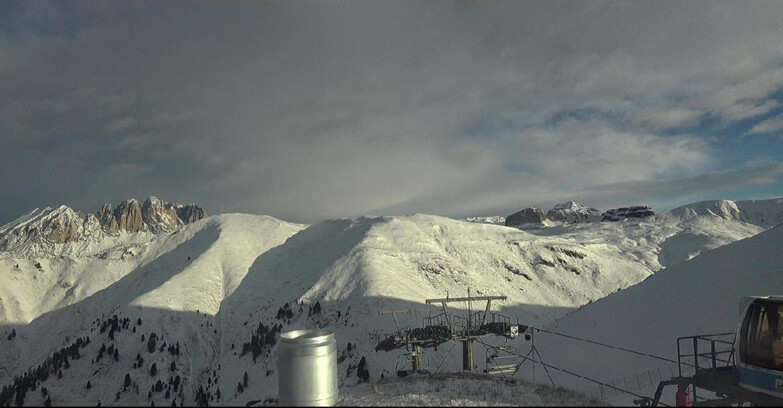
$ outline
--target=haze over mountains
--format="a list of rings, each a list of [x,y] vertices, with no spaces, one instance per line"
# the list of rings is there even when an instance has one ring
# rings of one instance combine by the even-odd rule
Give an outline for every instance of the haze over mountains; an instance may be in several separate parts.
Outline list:
[[[398,354],[373,351],[377,342],[394,329],[393,321],[378,317],[378,310],[424,308],[423,299],[466,293],[507,295],[499,310],[525,324],[542,325],[551,324],[577,308],[644,281],[665,266],[670,277],[677,266],[694,263],[687,260],[721,246],[754,236],[783,220],[783,200],[702,202],[684,206],[661,215],[610,222],[562,222],[543,229],[527,230],[420,214],[404,216],[331,220],[312,225],[293,224],[263,215],[227,214],[209,216],[199,206],[170,204],[151,197],[141,204],[133,199],[85,216],[65,207],[36,211],[0,228],[0,342],[0,383],[8,385],[28,370],[43,365],[51,374],[33,389],[26,388],[24,403],[38,406],[50,397],[53,404],[160,404],[201,403],[239,405],[276,394],[276,336],[282,331],[317,326],[335,331],[338,341],[340,382],[345,386],[357,383],[357,367],[363,356],[372,379],[392,373]],[[68,368],[52,354],[90,336],[90,343],[79,342],[79,359],[70,354]],[[439,362],[448,350],[427,350],[428,357]],[[118,359],[106,357],[100,346],[118,351]],[[581,212],[581,206],[574,203],[555,210]],[[447,360],[445,369],[458,369],[457,358]],[[148,345],[150,337],[157,339],[150,352]],[[248,373],[249,384],[242,384],[244,371]],[[126,373],[132,384],[123,388]],[[154,362],[159,374],[150,374]],[[178,352],[168,350],[179,343]]]

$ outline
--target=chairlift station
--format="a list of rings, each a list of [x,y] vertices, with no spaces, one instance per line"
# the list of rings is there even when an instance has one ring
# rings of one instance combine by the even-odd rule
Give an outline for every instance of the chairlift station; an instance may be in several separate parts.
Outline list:
[[[742,299],[740,303],[740,319],[736,332],[682,337],[677,339],[677,361],[680,372],[669,380],[659,382],[654,397],[643,397],[633,402],[642,406],[660,406],[663,389],[669,386],[677,386],[676,406],[713,406],[736,405],[783,406],[783,296],[755,296]],[[413,373],[428,374],[422,367],[422,349],[436,347],[448,341],[462,342],[462,371],[476,372],[474,342],[478,341],[488,348],[486,374],[516,374],[522,362],[511,364],[498,364],[498,352],[505,351],[510,357],[523,357],[510,346],[489,346],[480,339],[485,336],[495,336],[513,340],[531,327],[511,323],[511,318],[490,310],[493,301],[506,301],[506,296],[471,296],[468,289],[468,297],[426,299],[425,304],[441,306],[427,311],[412,310],[381,311],[380,315],[391,315],[397,329],[377,344],[375,351],[404,349],[412,370],[397,370],[398,377]],[[397,315],[426,313],[419,327],[400,327]],[[467,312],[455,312],[449,309],[449,303],[467,302]],[[486,302],[484,307],[476,311],[472,310],[472,302]],[[618,348],[584,339],[573,338],[574,340],[587,341],[607,347]],[[525,360],[536,350],[534,342]],[[489,347],[493,350],[490,367]],[[526,339],[532,339],[534,328]],[[640,355],[634,350],[620,349]],[[610,386],[620,391],[636,395],[618,388]]]
[[[441,310],[433,315],[434,310],[427,311],[427,316],[423,318],[421,327],[400,327],[396,315],[413,313],[418,316],[419,310],[380,311],[381,315],[392,315],[397,330],[377,344],[376,351],[391,351],[397,349],[404,349],[408,351],[412,372],[419,372],[422,368],[422,349],[433,348],[446,342],[453,341],[462,343],[463,371],[475,371],[477,368],[475,360],[474,343],[479,338],[492,335],[513,339],[527,330],[527,326],[511,323],[511,318],[490,310],[493,301],[505,301],[507,296],[470,296],[470,289],[467,297],[450,297],[424,300],[426,304],[441,306]],[[449,303],[467,302],[467,313],[455,312],[449,309]],[[488,368],[489,373],[517,370],[518,364]],[[485,307],[476,311],[472,311],[472,302],[486,302]],[[398,375],[404,375],[409,372],[398,372]]]

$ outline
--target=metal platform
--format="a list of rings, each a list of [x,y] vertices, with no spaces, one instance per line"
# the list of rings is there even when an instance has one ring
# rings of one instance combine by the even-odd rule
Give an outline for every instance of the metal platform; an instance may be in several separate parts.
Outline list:
[[[694,391],[691,406],[727,406],[735,404],[740,405],[748,403],[758,406],[783,406],[783,399],[743,388],[738,385],[737,373],[734,361],[734,339],[735,333],[722,333],[708,335],[690,336],[678,338],[678,357],[679,375],[667,381],[660,382],[650,406],[658,406],[664,388],[668,386],[677,386],[678,390],[684,392],[689,386]],[[701,393],[696,392],[701,389]]]

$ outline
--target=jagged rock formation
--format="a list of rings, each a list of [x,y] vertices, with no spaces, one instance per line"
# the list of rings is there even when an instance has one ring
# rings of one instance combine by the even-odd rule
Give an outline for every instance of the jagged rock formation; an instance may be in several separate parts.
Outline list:
[[[655,215],[650,206],[631,206],[629,207],[624,207],[608,210],[603,214],[602,221],[620,221],[629,218],[642,218],[651,217]]]
[[[165,232],[172,231],[182,226],[199,220],[209,216],[203,209],[194,204],[190,204],[185,206],[173,203],[164,202],[151,195],[140,205],[136,199],[131,199],[121,202],[112,213],[110,204],[105,204],[96,215],[101,225],[106,232],[113,233],[120,231],[134,232],[148,230],[154,232]]]
[[[114,218],[116,221],[119,229],[131,232],[136,232],[141,230],[143,225],[142,216],[142,209],[139,203],[134,199],[130,199],[120,203],[114,213]]]
[[[80,214],[76,214],[69,208],[67,208],[62,211],[69,214],[58,217],[53,217],[49,219],[41,225],[41,235],[46,239],[52,242],[59,243],[63,243],[67,241],[78,237],[81,233],[82,222],[78,216]]]
[[[586,207],[574,201],[569,201],[557,205],[546,212],[541,209],[534,207],[527,208],[508,216],[505,223],[506,226],[518,226],[526,224],[540,224],[545,221],[549,221],[567,223],[583,223],[597,221],[601,220],[601,213],[598,209]]]
[[[187,204],[189,205],[180,206],[174,205],[173,207],[175,208],[177,217],[183,222],[187,224],[197,221],[204,218],[208,216],[206,212],[201,208],[194,204]]]
[[[104,204],[96,213],[85,215],[63,205],[55,209],[47,208],[42,210],[38,209],[0,228],[0,251],[19,250],[23,251],[35,247],[47,254],[54,253],[43,248],[82,242],[89,239],[99,240],[106,235],[117,235],[121,232],[131,233],[145,231],[156,233],[173,231],[183,226],[207,217],[207,213],[195,204],[183,205],[163,202],[151,195],[141,204],[133,198],[122,202],[114,210],[112,204]]]
[[[546,217],[548,220],[561,222],[574,223],[585,223],[599,220],[601,216],[600,210],[586,207],[574,201],[569,201],[564,203],[558,204],[547,212]]]
[[[542,209],[534,207],[530,207],[508,216],[505,220],[505,226],[517,226],[525,224],[538,223],[542,223],[546,219],[546,215]]]
[[[180,227],[185,223],[178,217],[177,212],[173,205],[168,203],[164,203],[155,197],[150,196],[146,199],[142,206],[142,220],[152,231],[170,231]]]
[[[115,233],[119,231],[119,228],[112,209],[112,204],[108,203],[103,205],[96,215],[100,224],[107,232],[111,233]]]
[[[83,216],[72,209],[64,205],[54,209],[48,208],[42,211],[35,210],[31,214],[3,227],[0,231],[0,250],[4,250],[9,246],[17,243],[21,244],[41,241],[59,244],[79,238],[82,234],[84,221]]]

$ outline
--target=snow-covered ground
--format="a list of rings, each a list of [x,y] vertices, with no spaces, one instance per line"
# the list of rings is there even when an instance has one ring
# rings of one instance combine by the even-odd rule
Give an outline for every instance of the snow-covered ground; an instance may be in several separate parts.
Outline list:
[[[363,384],[341,388],[337,406],[603,406],[604,402],[586,394],[517,380],[505,379],[475,374],[460,373],[452,375],[438,375],[430,377],[411,377],[380,380],[372,384]]]
[[[691,211],[642,220],[564,225],[533,231],[425,215],[332,220],[309,226],[289,223],[265,216],[230,214],[208,217],[167,234],[126,233],[72,246],[41,245],[18,239],[15,251],[0,253],[0,334],[4,335],[0,352],[0,383],[8,384],[17,376],[78,339],[90,336],[91,343],[81,348],[79,359],[72,359],[61,380],[52,375],[40,385],[48,388],[53,404],[78,404],[171,405],[171,399],[193,405],[200,387],[211,404],[241,405],[276,395],[276,346],[262,345],[256,359],[249,350],[252,336],[277,331],[319,327],[335,331],[338,342],[341,387],[357,385],[356,366],[365,356],[372,380],[392,374],[400,352],[374,352],[375,344],[395,328],[391,318],[377,314],[381,310],[419,310],[399,317],[401,325],[417,325],[430,308],[422,303],[427,298],[473,294],[501,294],[509,298],[493,308],[526,324],[547,325],[586,304],[639,283],[666,266],[665,275],[677,274],[678,265],[698,254],[758,234],[776,215],[773,204],[764,204],[754,219]],[[459,370],[458,347],[425,351],[425,362],[433,370],[443,360],[442,373]],[[119,358],[97,358],[101,344],[119,349]],[[122,323],[111,335],[100,327],[115,316]],[[27,404],[43,404],[45,397],[38,390],[27,395]],[[149,389],[160,379],[171,395]],[[158,339],[152,353],[146,347],[152,332]],[[181,354],[168,353],[167,346],[180,343]],[[669,304],[661,304],[657,314],[672,314]],[[602,324],[593,321],[580,327],[593,331]],[[170,384],[177,375],[182,381],[176,392]],[[122,387],[126,373],[132,380],[129,388]],[[247,386],[238,387],[247,371],[249,379]],[[160,371],[154,376],[149,373],[153,362]],[[526,342],[519,337],[514,344],[522,349]],[[558,352],[541,347],[545,357]],[[322,312],[310,313],[317,301]],[[13,329],[18,336],[5,340]],[[22,254],[25,245],[35,249]]]
[[[739,301],[744,296],[780,295],[783,289],[783,226],[778,226],[754,236],[704,253],[690,260],[662,270],[639,284],[587,305],[547,327],[551,331],[677,360],[676,338],[686,336],[735,332],[739,319]],[[630,385],[624,384],[621,388],[630,387],[650,397],[655,390],[646,379],[647,371],[654,373],[662,368],[666,372],[668,364],[663,361],[540,332],[537,334],[537,345],[545,362],[554,366],[566,367],[579,374],[608,383],[623,384],[623,379],[631,379]],[[596,384],[554,372],[555,383],[573,388],[595,392]],[[615,402],[629,403],[628,396],[619,395]],[[634,378],[639,373],[641,387],[637,387]],[[536,377],[545,378],[542,370],[537,370]]]
[[[467,217],[462,220],[469,222],[482,223],[490,224],[504,225],[506,216],[475,216],[473,217]]]

